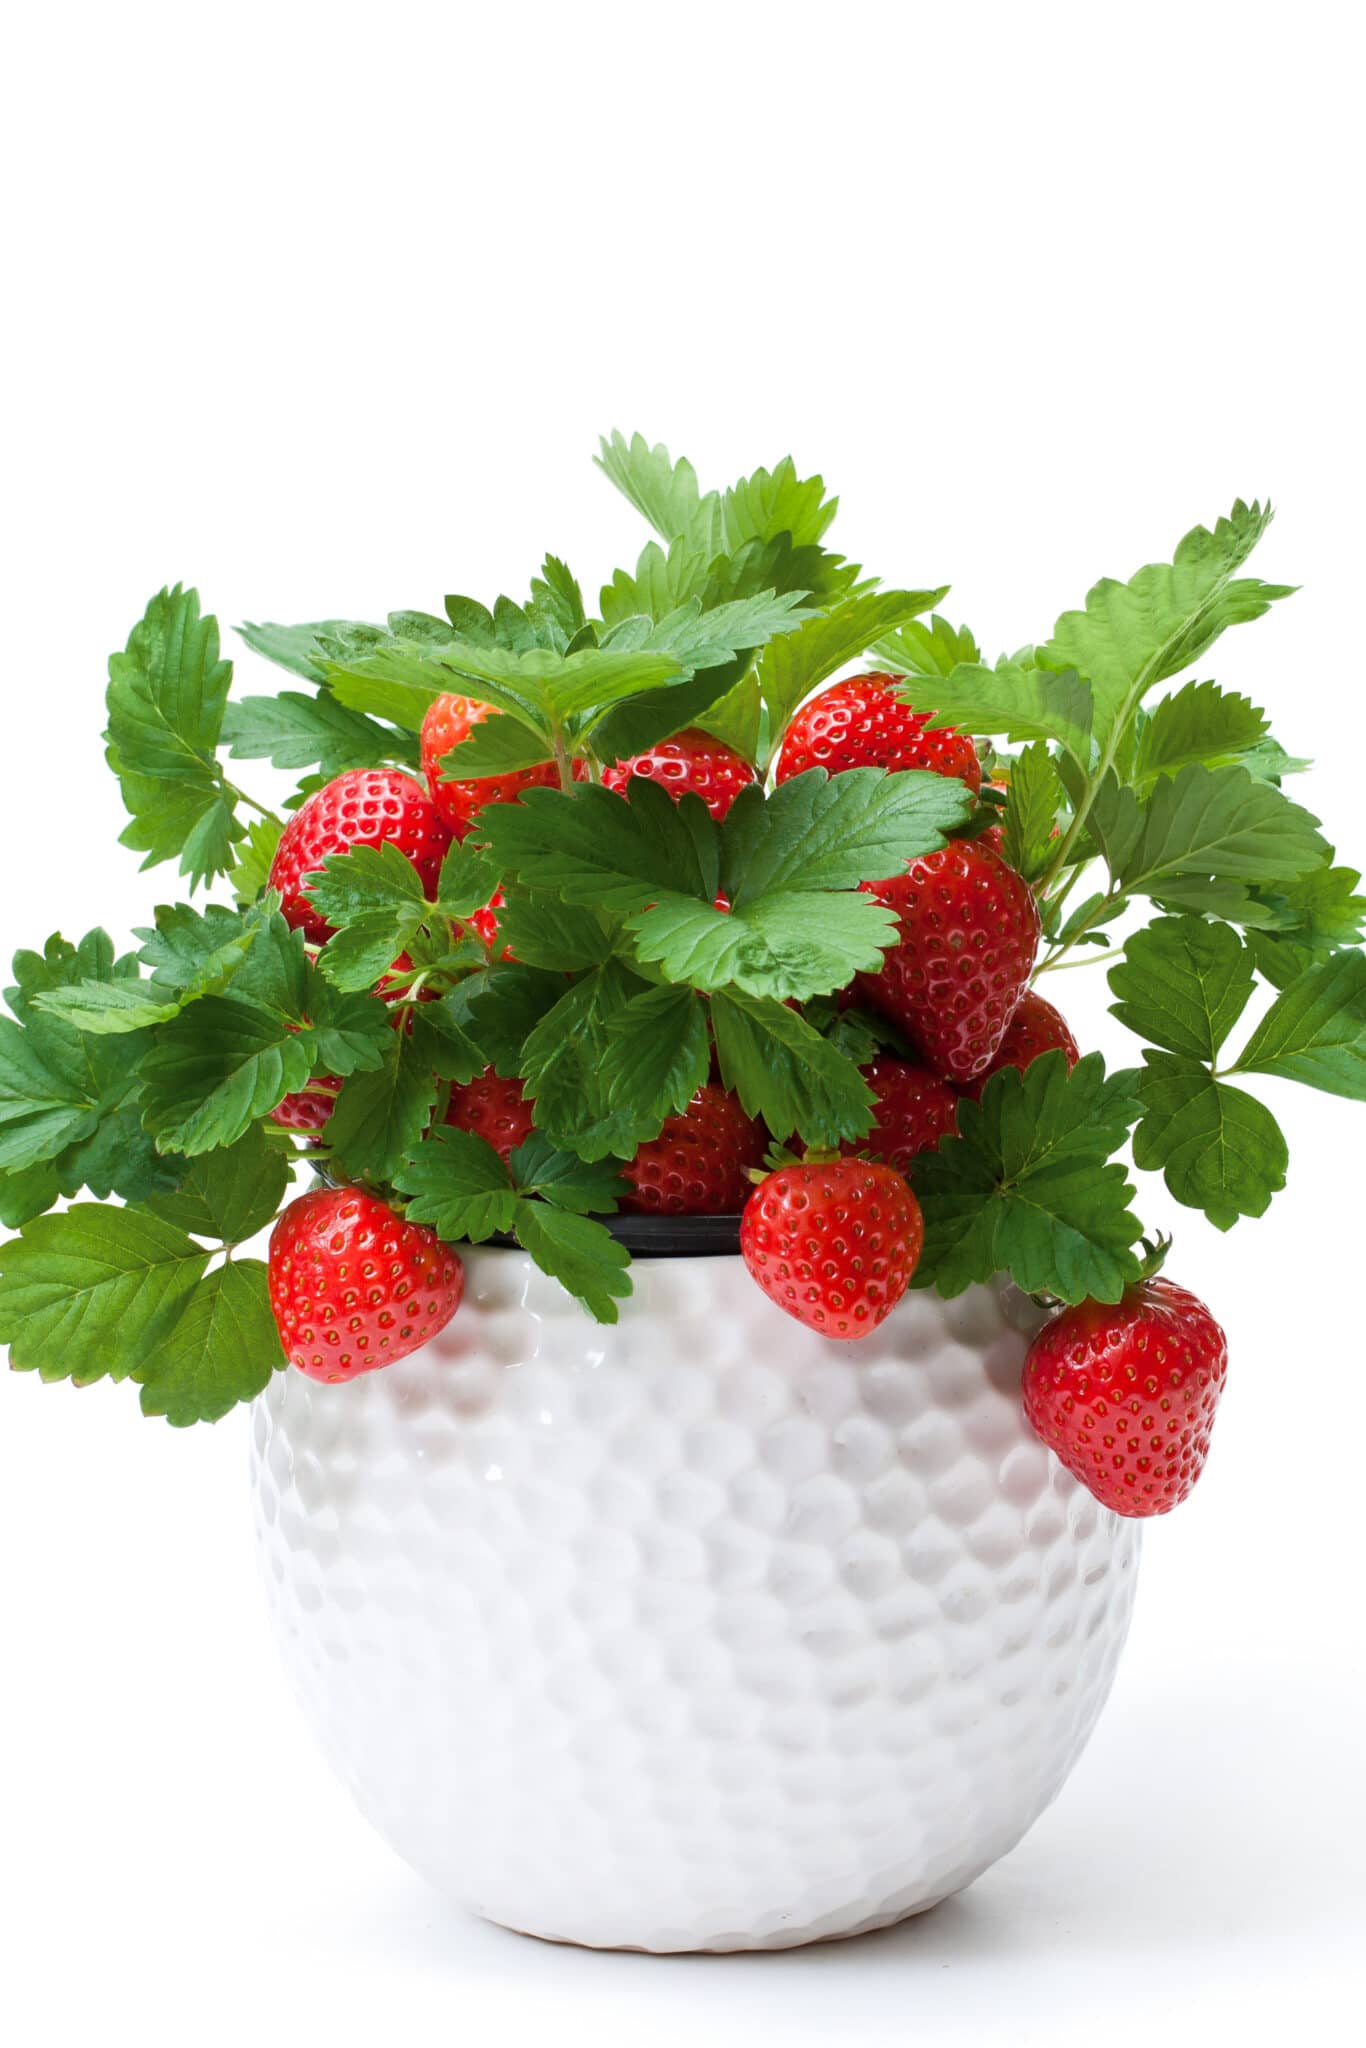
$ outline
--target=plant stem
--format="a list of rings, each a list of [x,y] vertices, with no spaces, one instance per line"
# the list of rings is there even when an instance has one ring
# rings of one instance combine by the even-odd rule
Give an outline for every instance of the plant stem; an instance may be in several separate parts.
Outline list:
[[[224,776],[221,780],[223,789],[234,798],[259,814],[262,818],[278,824],[281,822],[277,815]]]
[[[563,728],[557,724],[554,734],[554,756],[560,779],[560,786],[563,793],[572,795],[574,788],[573,766]]]

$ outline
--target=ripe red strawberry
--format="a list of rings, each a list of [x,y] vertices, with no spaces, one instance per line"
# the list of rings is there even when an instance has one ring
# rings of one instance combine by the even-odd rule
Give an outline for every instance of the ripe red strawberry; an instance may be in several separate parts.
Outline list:
[[[861,997],[895,1021],[935,1072],[961,1086],[985,1071],[995,1057],[1033,968],[1040,926],[1033,894],[1023,879],[981,841],[957,841],[911,862],[906,874],[861,885],[899,914],[900,939],[885,953],[882,970],[857,976],[855,986]]]
[[[1064,1019],[1052,1004],[1028,989],[1022,996],[990,1067],[977,1079],[961,1088],[960,1092],[978,1101],[987,1081],[1006,1066],[1014,1066],[1023,1071],[1041,1054],[1054,1049],[1063,1050],[1069,1072],[1080,1056],[1079,1048]]]
[[[702,798],[714,820],[722,821],[740,789],[758,780],[754,767],[733,747],[701,730],[692,727],[656,744],[653,748],[603,769],[602,782],[609,790],[626,791],[632,774],[646,777],[661,784],[676,800],[688,791]]]
[[[945,1081],[908,1061],[882,1053],[861,1070],[877,1097],[874,1126],[865,1137],[840,1148],[846,1157],[869,1152],[904,1175],[916,1154],[937,1146],[941,1137],[955,1130],[958,1097]]]
[[[1135,1518],[1166,1513],[1187,1497],[1199,1477],[1208,1453],[1213,1419],[1228,1371],[1225,1334],[1196,1296],[1159,1276],[1130,1287],[1117,1305],[1088,1303],[1064,1309],[1033,1339],[1024,1368],[1024,1411],[1033,1430],[1103,1505]]]
[[[327,856],[390,841],[414,864],[428,896],[434,896],[443,858],[451,842],[452,833],[419,783],[398,769],[351,770],[333,779],[302,806],[285,828],[268,873],[270,886],[280,891],[285,920],[313,943],[323,944],[334,930],[314,907],[304,886],[307,877],[321,868]]]
[[[833,774],[856,767],[879,766],[890,770],[925,769],[967,782],[975,792],[981,785],[981,766],[971,740],[951,729],[929,732],[923,730],[931,714],[912,711],[891,692],[899,677],[871,672],[831,684],[799,710],[786,729],[774,778],[778,783],[817,766]]]
[[[448,1323],[458,1308],[463,1290],[463,1268],[459,1257],[430,1230],[408,1223],[375,1196],[359,1188],[318,1189],[293,1201],[276,1222],[268,1250],[268,1280],[271,1303],[284,1348],[292,1363],[311,1378],[331,1382],[347,1381],[412,1353]]]
[[[513,1150],[528,1137],[533,1127],[532,1105],[524,1100],[521,1080],[499,1077],[491,1066],[470,1082],[453,1087],[444,1121],[448,1125],[467,1130],[485,1139],[506,1162]]]
[[[464,740],[486,718],[504,716],[485,702],[451,692],[436,698],[425,715],[421,733],[421,761],[433,801],[457,837],[464,838],[484,804],[512,802],[526,789],[559,786],[559,772],[552,761],[487,777],[458,778],[448,774],[439,766],[444,756]]]
[[[900,1300],[916,1268],[923,1241],[923,1222],[917,1201],[902,1176],[886,1165],[843,1159],[826,1164],[795,1164],[771,1173],[752,1192],[741,1219],[740,1248],[751,1275],[778,1306],[807,1326],[830,1338],[851,1339],[869,1335]]]
[[[295,1132],[311,1134],[321,1131],[329,1120],[335,1105],[335,1098],[342,1085],[340,1078],[327,1074],[314,1077],[306,1089],[286,1095],[271,1113],[273,1121]]]
[[[745,1205],[751,1188],[747,1170],[761,1165],[767,1140],[762,1124],[746,1114],[737,1096],[709,1081],[700,1088],[684,1111],[667,1118],[658,1137],[642,1145],[621,1170],[634,1192],[619,1205],[627,1213],[687,1215],[738,1213]]]

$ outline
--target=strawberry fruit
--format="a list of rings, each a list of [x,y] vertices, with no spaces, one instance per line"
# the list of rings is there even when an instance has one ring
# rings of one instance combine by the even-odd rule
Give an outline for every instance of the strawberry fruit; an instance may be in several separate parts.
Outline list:
[[[755,768],[731,746],[700,729],[690,728],[656,744],[653,748],[603,769],[604,786],[623,793],[633,775],[657,781],[677,801],[685,792],[699,795],[714,819],[721,822],[741,789],[757,781]]]
[[[268,1280],[271,1305],[287,1357],[305,1375],[325,1382],[344,1382],[410,1354],[443,1328],[457,1312],[463,1289],[463,1267],[456,1253],[428,1229],[406,1222],[377,1197],[358,1187],[318,1189],[293,1201],[276,1222],[268,1249]]]
[[[870,1334],[900,1300],[916,1268],[923,1241],[923,1223],[918,1203],[902,1176],[886,1165],[841,1158],[826,1164],[791,1164],[768,1175],[752,1192],[741,1220],[740,1249],[751,1275],[778,1306],[808,1327],[831,1339],[853,1339]]]
[[[894,1020],[935,1073],[961,1086],[985,1072],[997,1054],[1033,968],[1041,925],[1033,895],[1025,880],[982,842],[964,839],[912,861],[905,874],[860,886],[898,913],[899,935],[877,972],[858,975],[855,985],[861,998]]]
[[[421,763],[434,804],[457,838],[464,838],[484,804],[512,802],[527,789],[559,786],[557,765],[550,761],[488,777],[461,777],[451,775],[441,767],[443,757],[468,737],[476,725],[490,717],[503,716],[486,703],[454,692],[436,698],[425,715],[421,732]]]
[[[1065,1465],[1105,1506],[1124,1516],[1143,1517],[1167,1513],[1187,1497],[1200,1475],[1208,1453],[1213,1419],[1227,1375],[1227,1346],[1223,1331],[1197,1297],[1165,1278],[1155,1276],[1128,1289],[1117,1305],[1089,1302],[1062,1310],[1032,1341],[1023,1373],[1024,1408],[1029,1424]]]
[[[313,943],[322,945],[334,929],[316,910],[305,886],[307,877],[321,869],[326,858],[358,847],[394,843],[415,867],[428,897],[435,896],[442,861],[453,835],[420,784],[398,769],[351,770],[333,779],[303,805],[286,826],[270,866],[269,885],[280,892],[285,920]]]
[[[797,711],[783,737],[774,777],[779,783],[815,767],[825,768],[832,775],[857,767],[875,766],[893,770],[922,769],[965,781],[976,793],[981,783],[981,765],[971,740],[951,729],[929,732],[924,729],[932,713],[915,711],[895,697],[894,686],[901,678],[885,673],[870,673],[835,682]]]
[[[470,1082],[453,1086],[444,1120],[446,1124],[472,1132],[490,1144],[506,1162],[512,1153],[531,1133],[533,1126],[532,1105],[524,1100],[521,1080],[499,1077],[491,1066]]]
[[[1028,989],[1021,997],[996,1054],[986,1072],[977,1079],[961,1088],[960,1092],[978,1101],[990,1076],[1010,1065],[1022,1071],[1045,1052],[1057,1049],[1064,1053],[1068,1070],[1075,1066],[1080,1055],[1076,1041],[1062,1016],[1052,1004]]]
[[[840,1148],[847,1157],[869,1152],[903,1175],[916,1154],[936,1147],[941,1137],[955,1131],[958,1096],[946,1082],[913,1063],[882,1053],[861,1070],[877,1099],[872,1130],[864,1137]]]
[[[703,1215],[739,1213],[752,1191],[748,1173],[761,1165],[767,1140],[763,1125],[745,1112],[737,1096],[711,1081],[699,1089],[684,1111],[667,1118],[658,1137],[642,1145],[621,1170],[633,1192],[619,1204],[624,1212],[639,1214]]]

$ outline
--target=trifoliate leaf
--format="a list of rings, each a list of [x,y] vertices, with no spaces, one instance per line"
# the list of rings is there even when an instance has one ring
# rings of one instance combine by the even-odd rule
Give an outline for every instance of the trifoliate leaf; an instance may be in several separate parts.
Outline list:
[[[327,780],[352,769],[372,767],[384,761],[415,765],[419,754],[412,736],[381,724],[345,706],[324,689],[310,695],[287,690],[273,696],[250,697],[228,703],[223,724],[223,738],[233,759],[269,759],[276,768],[289,771],[315,766]]]
[[[0,1245],[0,1341],[9,1344],[12,1367],[38,1371],[45,1380],[69,1378],[81,1386],[105,1375],[122,1379],[143,1359],[174,1318],[208,1264],[210,1253],[168,1222],[134,1209],[79,1203],[62,1213],[44,1216],[27,1225],[20,1237]]]
[[[540,1131],[534,1131],[512,1152],[509,1164],[514,1181],[522,1194],[535,1194],[561,1208],[585,1215],[611,1213],[631,1189],[613,1158],[590,1164],[571,1153],[555,1147]]]
[[[778,1000],[730,991],[713,996],[710,1009],[723,1085],[738,1094],[747,1114],[760,1117],[780,1143],[794,1136],[810,1146],[826,1147],[862,1138],[869,1128],[874,1097],[855,1064],[796,1013]]]
[[[1004,661],[994,668],[976,662],[957,666],[949,676],[907,674],[895,694],[918,711],[930,714],[929,730],[952,727],[974,736],[1003,737],[1011,741],[1046,740],[1060,745],[1084,773],[1090,771],[1092,707],[1090,687],[1071,670],[1058,673]]]
[[[437,1095],[437,1083],[426,1033],[393,1031],[379,1068],[357,1072],[344,1081],[328,1124],[328,1139],[336,1165],[348,1179],[390,1180],[428,1124]]]
[[[532,967],[569,973],[602,963],[612,952],[620,931],[619,921],[607,913],[565,903],[554,896],[537,896],[511,890],[497,912],[500,943],[510,951],[516,961]]]
[[[1038,741],[1025,748],[1009,769],[1009,798],[1004,821],[1004,846],[1006,862],[1031,882],[1044,873],[1052,853],[1059,812],[1064,802],[1064,790],[1046,741]]]
[[[599,1221],[547,1203],[522,1200],[517,1203],[515,1227],[518,1240],[540,1268],[563,1285],[598,1322],[610,1324],[618,1320],[617,1301],[632,1294],[628,1253]]]
[[[980,663],[980,652],[972,634],[966,627],[955,629],[941,615],[935,614],[928,620],[912,619],[895,632],[881,636],[868,650],[869,659],[883,668],[900,676],[931,676],[948,677],[960,665]]]
[[[129,638],[125,651],[110,657],[107,695],[109,756],[133,822],[122,835],[123,843],[148,854],[144,866],[179,855],[181,868],[193,885],[230,867],[232,845],[244,835],[235,820],[233,796],[225,789],[216,754],[231,677],[231,664],[220,659],[216,620],[200,615],[197,593],[177,586],[154,596]]]
[[[1192,682],[1160,701],[1139,726],[1132,780],[1141,789],[1151,785],[1159,775],[1171,775],[1195,761],[1214,767],[1247,758],[1267,734],[1267,720],[1247,698],[1223,691],[1214,682]]]
[[[1133,1135],[1134,1162],[1145,1171],[1161,1169],[1169,1192],[1184,1205],[1201,1210],[1218,1229],[1227,1230],[1243,1215],[1260,1216],[1285,1183],[1288,1154],[1284,1138],[1272,1114],[1252,1097],[1213,1078],[1207,1066],[1183,1055],[1145,1050],[1145,1068],[1133,1081],[1145,1112]]]
[[[256,1118],[265,1115],[285,1095],[301,1088],[311,1076],[315,1054],[311,1037],[252,1004],[220,996],[208,996],[163,1027],[142,1065],[144,1119],[162,1151],[176,1151],[192,1156],[237,1141]]]
[[[1107,1079],[1100,1055],[1084,1057],[1069,1075],[1062,1052],[1040,1056],[1023,1073],[1009,1066],[988,1081],[979,1104],[965,1099],[958,1108],[959,1131],[916,1159],[911,1178],[925,1217],[925,1246],[914,1282],[951,1297],[1005,1269],[1026,1292],[1046,1291],[1065,1301],[1115,1301],[1140,1270],[1133,1247],[1142,1234],[1123,1165],[1111,1160],[1137,1111],[1123,1074]]]
[[[422,884],[412,864],[391,841],[375,847],[359,846],[346,853],[330,856],[309,888],[316,909],[337,929],[318,960],[323,973],[336,988],[357,992],[372,986],[405,950],[428,915]]]
[[[669,981],[708,991],[731,987],[756,995],[799,1000],[845,987],[859,970],[875,971],[881,966],[883,950],[897,938],[897,915],[870,895],[856,890],[836,894],[788,890],[722,911],[694,899],[666,894],[649,909],[626,918],[640,960],[657,967]]]
[[[1253,992],[1253,963],[1238,934],[1229,926],[1191,915],[1160,918],[1127,940],[1125,961],[1109,970],[1108,983],[1119,1001],[1111,1006],[1112,1014],[1141,1037],[1169,1051],[1212,1063]]]
[[[700,800],[687,795],[677,805],[656,782],[633,776],[626,797],[598,786],[584,786],[572,796],[554,790],[530,790],[516,804],[491,806],[482,813],[477,828],[501,866],[530,890],[559,894],[567,903],[627,911],[641,908],[666,893],[692,894],[710,903],[719,889],[719,832]]]
[[[757,666],[758,684],[769,713],[771,731],[775,746],[800,703],[819,685],[862,654],[863,650],[881,635],[927,611],[945,595],[945,589],[879,591],[848,597],[831,611],[808,619],[799,629],[769,643]]]
[[[193,1161],[177,1189],[149,1195],[144,1206],[163,1220],[197,1236],[235,1245],[245,1241],[273,1220],[290,1182],[290,1167],[287,1155],[269,1142],[262,1127],[254,1125],[236,1144],[205,1154]]]
[[[132,1376],[141,1383],[140,1407],[146,1416],[163,1416],[174,1428],[218,1420],[240,1402],[252,1400],[287,1363],[271,1306],[266,1264],[247,1258],[224,1264],[198,1281],[165,1332],[147,1345]]]
[[[1316,828],[1318,820],[1271,785],[1258,781],[1236,764],[1213,769],[1191,764],[1172,777],[1162,777],[1144,800],[1108,776],[1094,799],[1088,823],[1114,877],[1127,891],[1172,900],[1171,885],[1185,878],[1242,883],[1277,882],[1316,867],[1329,853]]]
[[[1105,577],[1089,591],[1084,610],[1063,613],[1037,659],[1049,669],[1075,671],[1090,682],[1095,700],[1094,733],[1102,749],[1125,726],[1150,687],[1189,668],[1229,626],[1260,617],[1276,599],[1292,594],[1292,587],[1266,584],[1257,579],[1233,580],[1272,518],[1271,508],[1238,501],[1227,519],[1221,518],[1212,531],[1196,526],[1178,545],[1172,564],[1149,564],[1124,584]]]
[[[408,1220],[434,1229],[443,1240],[483,1242],[496,1233],[511,1232],[518,1213],[518,1197],[508,1168],[496,1150],[477,1134],[442,1125],[410,1149],[394,1171],[394,1185],[405,1198]]]
[[[1255,1030],[1232,1071],[1240,1073],[1260,1072],[1296,1081],[1354,1100],[1366,1100],[1366,955],[1352,949],[1313,966],[1283,989]]]

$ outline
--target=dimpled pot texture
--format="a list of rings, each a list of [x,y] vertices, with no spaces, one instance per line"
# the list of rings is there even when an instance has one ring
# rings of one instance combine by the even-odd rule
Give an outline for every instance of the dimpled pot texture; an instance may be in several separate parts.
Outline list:
[[[618,1327],[598,1327],[516,1250],[466,1250],[466,1300],[447,1329],[409,1358],[340,1387],[281,1372],[255,1406],[252,1457],[258,1531],[275,1624],[292,1679],[334,1764],[381,1835],[454,1900],[505,1926],[570,1943],[660,1951],[773,1949],[888,1925],[961,1889],[1011,1848],[1052,1799],[1079,1755],[1109,1690],[1128,1623],[1140,1544],[1138,1525],[1101,1509],[1030,1433],[1020,1413],[1020,1371],[1037,1312],[1007,1287],[977,1287],[954,1302],[914,1292],[860,1345],[826,1341],[779,1314],[734,1256],[639,1259]]]

